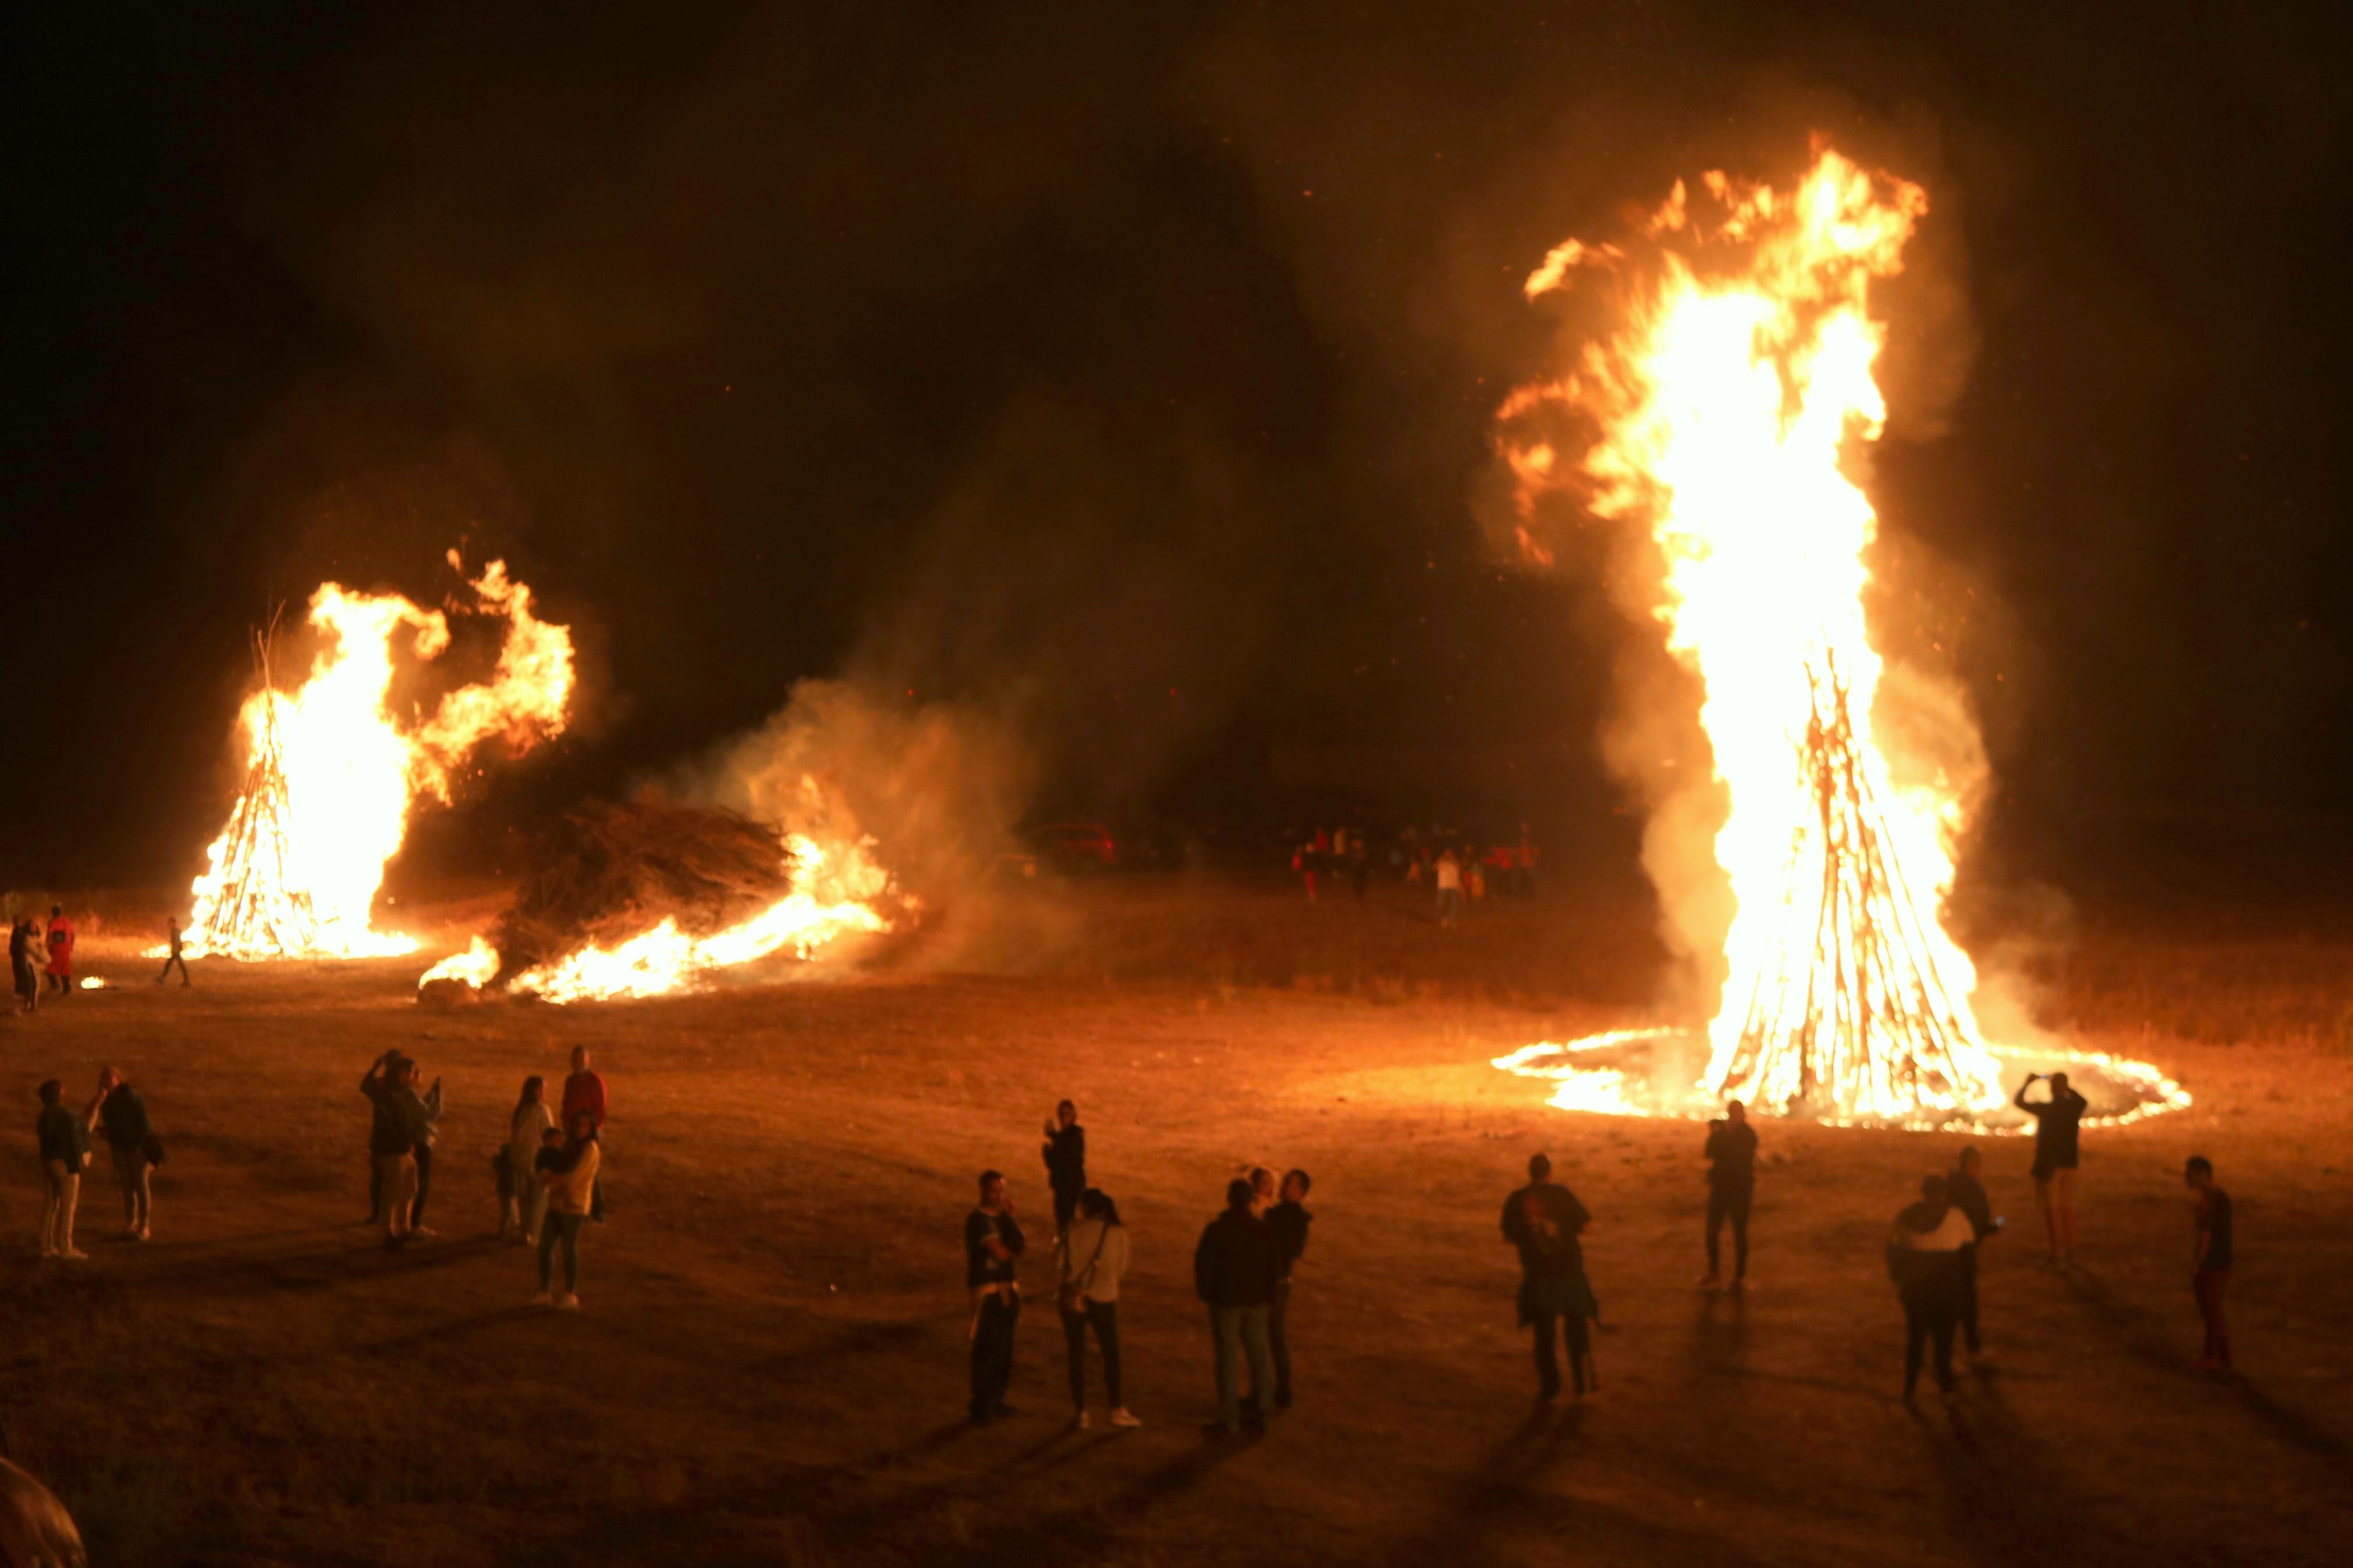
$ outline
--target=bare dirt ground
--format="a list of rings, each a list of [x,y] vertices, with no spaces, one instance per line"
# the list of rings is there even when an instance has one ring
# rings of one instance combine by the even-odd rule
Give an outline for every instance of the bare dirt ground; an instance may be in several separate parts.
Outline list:
[[[1960,1139],[1765,1124],[1752,1293],[1742,1302],[1700,1296],[1698,1128],[1569,1115],[1487,1059],[1529,1040],[1638,1020],[1660,964],[1638,910],[1567,895],[1482,908],[1451,939],[1400,889],[1307,908],[1286,885],[1164,879],[1040,891],[1025,973],[990,977],[899,967],[646,1004],[426,1011],[410,1001],[420,960],[332,966],[198,964],[195,988],[157,987],[127,934],[93,937],[84,966],[112,984],[0,1028],[0,1101],[20,1119],[0,1170],[0,1403],[17,1457],[62,1492],[104,1563],[2337,1563],[2353,1534],[2353,1242],[2348,942],[2295,930],[2147,930],[2082,921],[2064,949],[2030,954],[2047,1022],[2167,1066],[2199,1097],[2190,1112],[2086,1137],[2084,1267],[2073,1279],[2042,1272],[2023,1142],[1993,1146],[1989,1182],[2013,1227],[1985,1254],[1983,1313],[1997,1361],[1952,1408],[1896,1403],[1902,1331],[1879,1251],[1889,1216]],[[1036,1130],[1062,1094],[1081,1102],[1095,1179],[1121,1200],[1136,1259],[1121,1310],[1139,1433],[1066,1432],[1060,1331],[1035,1255],[1010,1422],[967,1432],[959,1228],[978,1168],[1007,1169],[1033,1237],[1050,1233]],[[1257,1443],[1209,1442],[1209,1348],[1187,1261],[1227,1177],[1251,1162],[1310,1168],[1318,1217],[1293,1308],[1300,1404]],[[560,1075],[572,1045],[590,1045],[611,1087],[610,1222],[586,1236],[581,1313],[530,1309],[531,1262],[495,1242],[489,1159],[524,1073]],[[1541,1147],[1598,1215],[1587,1248],[1607,1319],[1599,1398],[1538,1415],[1495,1211]],[[36,1260],[35,1085],[58,1075],[78,1100],[110,1059],[142,1087],[168,1150],[150,1246],[111,1242],[114,1195],[101,1160],[84,1191],[82,1265]],[[396,1045],[448,1081],[430,1220],[440,1238],[387,1255],[365,1228],[364,1069]],[[2240,1205],[2236,1382],[2196,1380],[2182,1157],[2207,1152]]]

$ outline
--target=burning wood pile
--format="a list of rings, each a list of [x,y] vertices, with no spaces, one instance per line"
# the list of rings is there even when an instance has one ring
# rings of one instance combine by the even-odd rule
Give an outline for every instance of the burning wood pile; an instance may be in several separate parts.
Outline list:
[[[294,827],[278,717],[284,698],[277,691],[271,667],[272,627],[252,633],[252,650],[261,696],[251,738],[251,761],[229,821],[215,848],[211,885],[198,909],[195,939],[211,950],[227,952],[305,952],[316,950],[321,936],[310,892],[290,870]]]
[[[786,834],[714,807],[674,805],[649,795],[626,804],[593,803],[569,815],[537,856],[541,868],[486,939],[434,966],[420,981],[420,995],[432,999],[496,988],[555,1003],[651,995],[696,987],[708,973],[784,952],[805,961],[849,932],[887,932],[895,925],[881,905],[911,910],[861,840],[826,847],[806,835]]]
[[[1971,1012],[1976,970],[1939,919],[1967,805],[1960,786],[1934,766],[1899,767],[1873,727],[1883,665],[1863,610],[1877,520],[1848,458],[1881,435],[1886,408],[1874,374],[1886,328],[1870,310],[1872,285],[1894,274],[1928,203],[1920,186],[1870,172],[1825,149],[1793,189],[1708,174],[1699,198],[1682,185],[1622,243],[1563,243],[1526,283],[1531,299],[1575,289],[1601,293],[1615,321],[1575,343],[1565,373],[1514,394],[1500,412],[1503,450],[1518,480],[1522,549],[1545,562],[1540,507],[1551,497],[1582,517],[1641,531],[1619,591],[1696,683],[1711,775],[1646,779],[1654,810],[1644,855],[1686,950],[1719,932],[1726,980],[1707,1032],[1707,1064],[1694,1083],[1675,1031],[1637,1031],[1513,1053],[1496,1065],[1561,1080],[1555,1104],[1627,1114],[1688,1113],[1735,1096],[1778,1113],[1915,1126],[1971,1124],[2003,1107],[1999,1068]],[[1674,879],[1666,871],[1712,862],[1721,880]]]
[[[1848,1115],[1901,1119],[1944,1108],[1987,1109],[2002,1099],[1998,1076],[1964,1009],[1947,991],[1919,903],[1905,881],[1855,732],[1850,690],[1830,654],[1820,673],[1807,671],[1813,710],[1798,758],[1815,808],[1794,832],[1779,904],[1767,929],[1769,942],[1755,971],[1744,1018],[1728,1055],[1710,1069],[1715,1089],[1760,1106],[1831,1120]]]

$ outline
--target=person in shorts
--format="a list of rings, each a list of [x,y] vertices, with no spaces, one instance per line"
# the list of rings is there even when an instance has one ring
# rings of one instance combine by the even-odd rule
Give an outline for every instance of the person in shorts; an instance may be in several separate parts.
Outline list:
[[[2033,1175],[2049,1237],[2051,1267],[2066,1268],[2075,1260],[2077,1236],[2074,1194],[2079,1162],[2079,1127],[2088,1101],[2070,1088],[2066,1073],[2049,1075],[2029,1074],[2013,1102],[2037,1122]],[[2026,1096],[2036,1081],[2048,1081],[2048,1098],[2030,1102]]]

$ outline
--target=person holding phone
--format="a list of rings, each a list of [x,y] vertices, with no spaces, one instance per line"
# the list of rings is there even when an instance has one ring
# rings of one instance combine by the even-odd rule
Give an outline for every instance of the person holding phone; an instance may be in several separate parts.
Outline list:
[[[1074,1101],[1065,1099],[1058,1104],[1053,1117],[1045,1123],[1041,1153],[1048,1173],[1058,1238],[1067,1235],[1081,1195],[1087,1190],[1085,1132],[1078,1122]]]
[[[2079,1128],[2088,1102],[2070,1087],[2066,1073],[2028,1074],[2012,1103],[2037,1121],[2033,1176],[2050,1241],[2050,1267],[2063,1268],[2073,1263],[2077,1236],[2074,1195],[2076,1173],[2080,1163]],[[2025,1096],[2037,1081],[2048,1081],[2047,1099],[2030,1102]]]

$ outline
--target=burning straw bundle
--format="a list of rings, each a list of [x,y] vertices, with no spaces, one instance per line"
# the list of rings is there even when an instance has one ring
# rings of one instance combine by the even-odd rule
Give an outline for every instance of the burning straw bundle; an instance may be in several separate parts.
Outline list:
[[[590,802],[566,816],[540,846],[538,869],[495,928],[501,981],[595,943],[612,945],[672,917],[682,931],[698,934],[723,929],[786,895],[791,869],[776,832],[723,809],[671,804],[649,795],[626,803]]]

